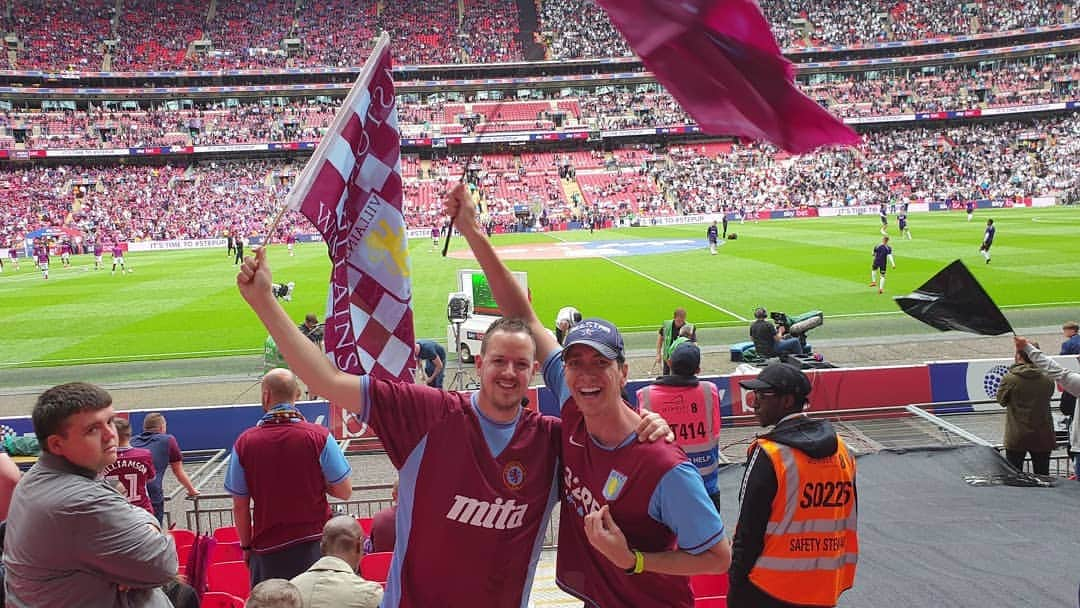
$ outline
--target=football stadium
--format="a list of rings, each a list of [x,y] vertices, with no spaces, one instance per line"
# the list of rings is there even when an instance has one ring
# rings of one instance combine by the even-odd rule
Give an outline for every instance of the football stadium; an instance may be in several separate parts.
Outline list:
[[[1080,497],[1080,423],[1072,422],[1080,379],[1080,5],[1040,0],[957,2],[702,0],[687,3],[602,0],[127,0],[0,0],[0,310],[6,334],[0,345],[0,484],[7,600],[18,606],[335,606],[345,600],[312,597],[311,576],[348,585],[350,600],[372,606],[831,606],[1080,606],[1070,513]],[[654,411],[674,441],[632,442],[624,422]],[[115,554],[104,545],[119,529],[130,541]],[[505,349],[526,334],[523,364]],[[513,324],[530,307],[537,323]]]

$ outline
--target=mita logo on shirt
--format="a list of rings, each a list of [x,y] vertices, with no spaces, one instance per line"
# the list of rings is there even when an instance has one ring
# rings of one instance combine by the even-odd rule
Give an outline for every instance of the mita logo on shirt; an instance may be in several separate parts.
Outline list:
[[[501,498],[496,498],[493,503],[459,495],[455,495],[453,504],[445,518],[472,526],[499,530],[519,528],[523,525],[528,504],[518,505],[514,499],[505,501]]]

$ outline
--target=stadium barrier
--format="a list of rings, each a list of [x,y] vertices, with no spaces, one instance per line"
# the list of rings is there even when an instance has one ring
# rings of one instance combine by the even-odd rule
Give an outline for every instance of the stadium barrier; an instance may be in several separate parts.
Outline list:
[[[996,403],[972,404],[994,398],[999,383],[1014,360],[1002,359],[930,362],[921,365],[806,370],[814,388],[810,402],[810,412],[887,409],[914,403],[927,404],[931,410],[936,403],[942,404],[941,412],[968,412],[999,409]],[[194,450],[230,449],[238,435],[257,421],[263,412],[260,404],[246,404],[166,409],[170,431],[185,449]],[[299,403],[298,408],[308,421],[328,427],[337,439],[355,441],[362,447],[377,449],[378,443],[371,429],[344,410],[321,400]],[[752,376],[745,374],[702,377],[716,385],[721,397],[721,416],[727,420],[752,413],[746,405],[745,394],[738,382]],[[529,388],[527,405],[551,416],[559,413],[556,395],[544,386]],[[0,434],[32,435],[34,430],[29,416],[0,418]],[[117,412],[119,416],[128,419],[134,428],[140,428],[147,413],[163,410],[153,408]],[[1080,371],[1076,356],[1053,357],[1063,368]],[[652,379],[638,379],[628,383],[627,390],[633,400],[638,389],[649,384]],[[1061,394],[1055,388],[1055,398]]]

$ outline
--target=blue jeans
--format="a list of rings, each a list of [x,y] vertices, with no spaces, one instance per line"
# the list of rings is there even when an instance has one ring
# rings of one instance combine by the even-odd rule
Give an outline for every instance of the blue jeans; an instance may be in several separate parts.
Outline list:
[[[436,388],[443,388],[443,384],[445,368],[441,369],[431,385]],[[425,374],[430,379],[435,369],[434,362],[430,361],[425,361]]]
[[[775,352],[777,355],[790,354],[795,355],[804,353],[799,338],[789,337],[782,339],[776,343]]]
[[[1080,454],[1076,454],[1074,457],[1074,472],[1076,475],[1078,480],[1080,480]]]

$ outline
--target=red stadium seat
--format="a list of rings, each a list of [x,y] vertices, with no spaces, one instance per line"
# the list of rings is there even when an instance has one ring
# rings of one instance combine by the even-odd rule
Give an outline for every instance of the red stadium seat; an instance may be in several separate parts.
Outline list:
[[[712,596],[708,597],[701,597],[695,598],[694,608],[727,608],[727,603],[726,596]]]
[[[196,534],[189,530],[176,528],[168,531],[170,535],[174,538],[176,545],[179,547],[183,545],[190,545],[194,544]]]
[[[366,518],[357,518],[357,520],[364,532],[365,536],[370,536],[371,531],[373,523],[373,518],[368,517]]]
[[[691,576],[690,581],[691,587],[696,598],[719,596],[726,596],[729,588],[728,574],[723,574],[703,574]]]
[[[392,557],[392,552],[379,552],[365,555],[361,560],[360,565],[360,574],[366,580],[374,582],[383,583],[387,582],[388,572]]]
[[[213,537],[220,543],[235,542],[239,542],[237,530],[235,526],[230,526],[226,527],[222,527],[218,528],[213,531]]]
[[[204,593],[200,604],[200,608],[244,608],[245,600],[232,594],[221,592],[209,591]]]
[[[219,542],[211,553],[211,563],[220,563],[227,562],[244,561],[244,553],[240,547],[239,542]]]
[[[246,600],[250,593],[250,578],[247,566],[243,561],[231,562],[212,563],[208,569],[208,590],[213,591],[224,592]]]
[[[193,547],[192,543],[184,545],[177,545],[177,551],[178,563],[180,571],[183,571],[187,563]]]

